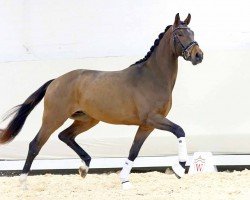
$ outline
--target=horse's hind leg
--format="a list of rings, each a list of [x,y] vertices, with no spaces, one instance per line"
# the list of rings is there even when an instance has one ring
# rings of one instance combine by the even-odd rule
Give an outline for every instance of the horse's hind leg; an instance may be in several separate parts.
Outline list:
[[[45,110],[43,117],[43,120],[42,125],[38,133],[32,141],[30,142],[29,147],[28,154],[21,174],[20,179],[21,186],[25,189],[27,188],[26,184],[27,176],[30,170],[33,161],[38,154],[42,147],[47,141],[52,133],[57,129],[67,120],[66,113],[56,116],[58,117],[53,117],[56,115],[52,115],[52,113],[56,113],[51,110]]]
[[[72,149],[77,153],[82,160],[83,164],[83,166],[80,166],[79,171],[80,175],[84,178],[87,174],[89,167],[91,159],[90,155],[85,151],[76,143],[75,138],[77,135],[85,131],[86,131],[96,125],[99,121],[89,117],[85,117],[84,121],[76,120],[74,121],[72,125],[60,133],[58,137]]]

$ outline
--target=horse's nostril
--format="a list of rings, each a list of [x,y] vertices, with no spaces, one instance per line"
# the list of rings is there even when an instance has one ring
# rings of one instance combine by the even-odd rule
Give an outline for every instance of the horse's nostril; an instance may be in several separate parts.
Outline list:
[[[203,55],[200,53],[196,53],[196,55],[195,56],[197,61],[201,61],[203,59]]]

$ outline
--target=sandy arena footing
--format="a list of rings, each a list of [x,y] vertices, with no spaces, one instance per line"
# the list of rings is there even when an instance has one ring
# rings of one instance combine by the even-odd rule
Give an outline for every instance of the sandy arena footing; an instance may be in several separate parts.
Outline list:
[[[226,200],[248,200],[250,195],[250,170],[243,170],[245,171],[224,172],[201,174],[191,176],[187,175],[181,180],[177,179],[174,174],[156,172],[138,173],[132,173],[130,179],[133,184],[134,188],[128,191],[122,191],[118,173],[102,174],[88,174],[84,180],[78,175],[54,175],[48,174],[28,177],[28,190],[22,191],[19,184],[19,176],[11,177],[0,177],[0,190],[1,200],[12,200],[23,199],[27,200],[60,199],[75,199],[98,200],[112,199],[116,200],[125,199],[150,200],[154,199],[159,200],[163,199],[180,200]]]

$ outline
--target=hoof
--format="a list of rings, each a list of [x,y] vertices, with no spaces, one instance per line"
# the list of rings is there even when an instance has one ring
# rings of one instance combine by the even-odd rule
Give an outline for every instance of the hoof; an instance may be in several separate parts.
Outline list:
[[[133,186],[128,180],[127,182],[123,182],[122,185],[122,189],[125,190],[129,190],[133,188]]]
[[[179,164],[172,166],[173,171],[176,177],[179,179],[183,177],[185,173],[185,168],[184,168]]]
[[[79,173],[82,178],[85,178],[88,172],[89,168],[85,165],[81,166],[79,168]]]

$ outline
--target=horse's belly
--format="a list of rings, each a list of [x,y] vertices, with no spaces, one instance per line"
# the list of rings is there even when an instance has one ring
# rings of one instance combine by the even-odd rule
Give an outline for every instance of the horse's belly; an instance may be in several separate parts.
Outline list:
[[[140,123],[136,112],[134,110],[130,108],[126,109],[127,107],[123,105],[124,106],[116,107],[112,107],[112,105],[108,106],[107,104],[103,105],[91,104],[89,104],[83,107],[84,111],[85,112],[92,117],[100,121],[101,121],[113,124],[134,124],[136,125]]]
[[[141,123],[139,122],[137,110],[133,102],[130,98],[122,98],[124,97],[118,95],[115,97],[113,97],[107,94],[108,95],[104,95],[96,93],[94,93],[96,94],[90,97],[85,97],[81,105],[84,112],[85,112],[92,117],[98,120],[114,124],[137,124]]]

